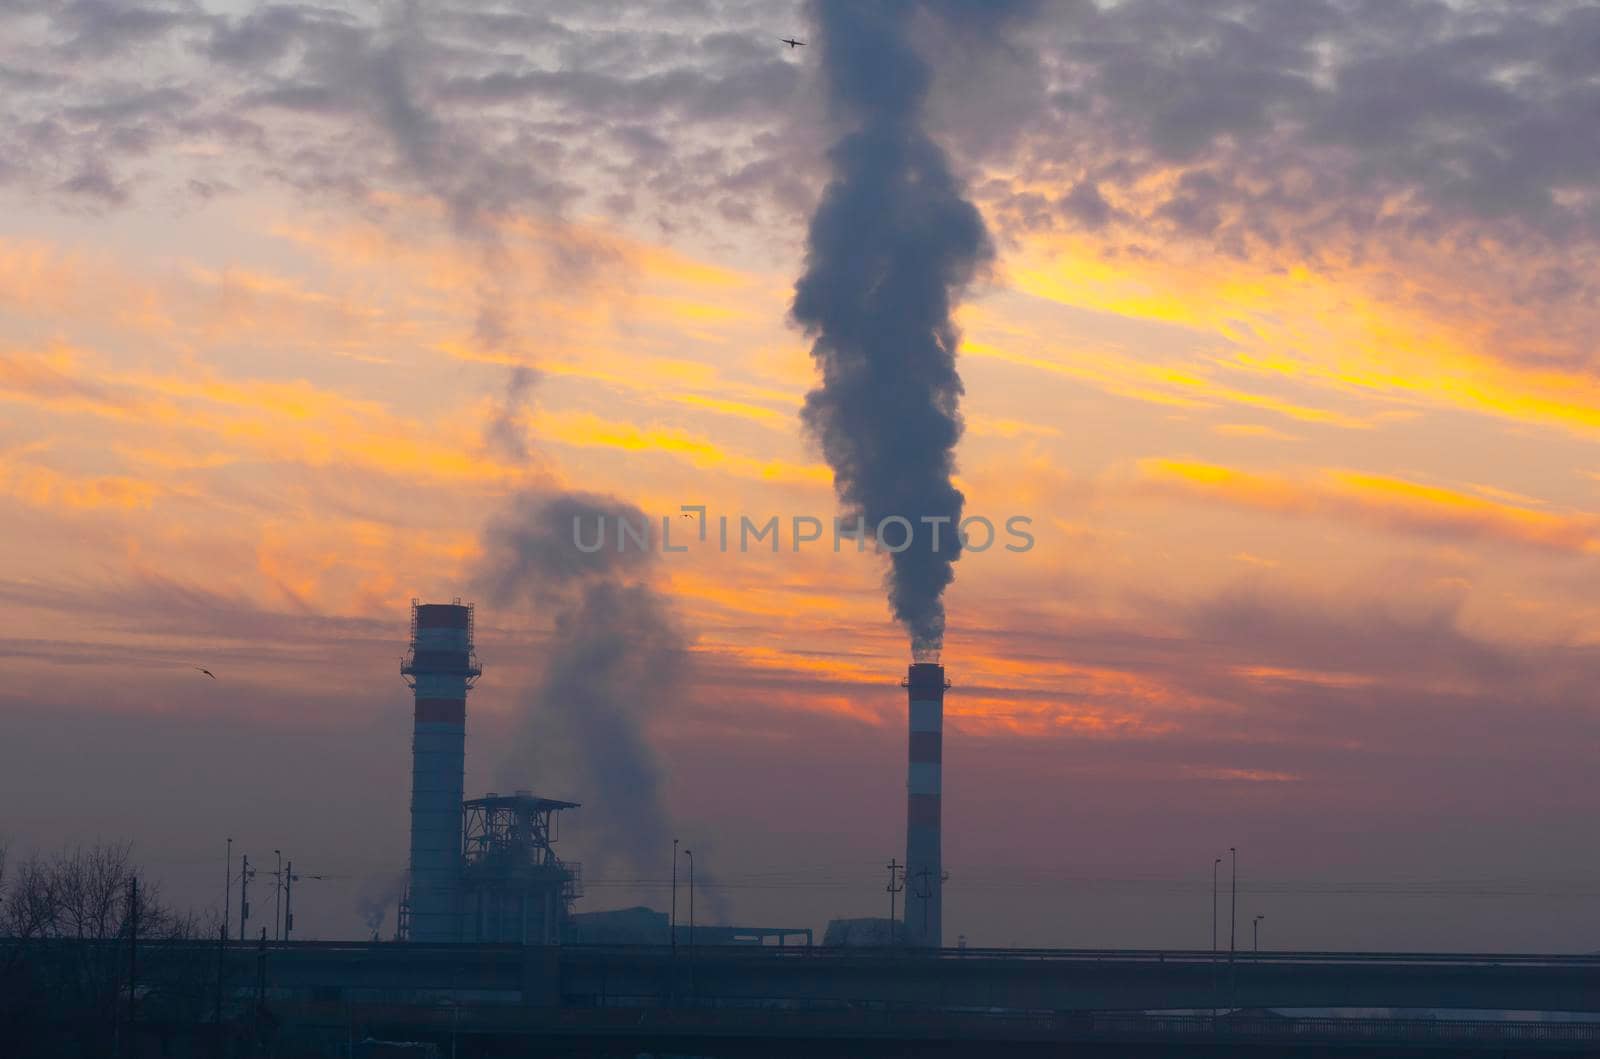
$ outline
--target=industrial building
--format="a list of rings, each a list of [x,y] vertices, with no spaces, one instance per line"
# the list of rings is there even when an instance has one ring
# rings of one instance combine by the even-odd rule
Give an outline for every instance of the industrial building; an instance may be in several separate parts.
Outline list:
[[[578,807],[577,803],[540,798],[527,791],[464,801],[466,695],[482,672],[474,650],[474,608],[457,600],[449,604],[412,604],[410,645],[400,671],[415,694],[409,880],[401,906],[397,933],[402,939],[419,942],[514,942],[541,945],[558,942],[581,886],[578,866],[564,863],[554,852],[559,811]]]
[[[414,693],[409,881],[400,907],[397,930],[399,940],[436,943],[507,943],[543,945],[562,943],[669,944],[673,937],[668,915],[643,908],[575,914],[572,905],[582,895],[581,866],[556,855],[561,811],[579,808],[579,803],[539,797],[527,790],[464,799],[467,694],[482,672],[474,647],[474,607],[456,600],[448,604],[411,603],[410,642],[399,669]],[[784,944],[790,939],[812,941],[810,929],[679,925],[679,941],[712,945]]]
[[[578,803],[541,798],[521,790],[511,796],[490,795],[464,803],[464,853],[461,876],[462,941],[552,944],[562,941],[573,901],[581,895],[580,866],[560,860],[554,852],[560,810],[578,808]]]
[[[397,935],[418,942],[504,942],[550,944],[566,940],[628,937],[632,941],[671,940],[672,932],[662,916],[644,908],[574,917],[572,904],[582,894],[580,865],[563,861],[554,851],[561,810],[578,808],[578,803],[538,797],[528,791],[464,800],[467,695],[482,671],[474,649],[474,608],[458,599],[448,604],[411,604],[410,644],[400,671],[414,692],[413,754],[409,883],[401,904]],[[936,948],[942,943],[942,727],[944,691],[949,687],[942,664],[915,661],[902,684],[908,692],[908,736],[905,913],[899,929],[845,931],[843,944],[899,943]],[[806,929],[708,928],[706,936],[730,943],[754,943],[810,933]]]

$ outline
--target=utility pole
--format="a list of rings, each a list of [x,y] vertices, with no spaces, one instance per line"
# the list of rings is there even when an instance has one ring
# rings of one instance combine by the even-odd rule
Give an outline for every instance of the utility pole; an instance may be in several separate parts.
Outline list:
[[[890,944],[895,942],[896,906],[896,895],[904,890],[903,868],[893,857],[887,866],[889,873],[889,881],[886,887],[890,901]]]
[[[673,841],[671,904],[671,911],[669,927],[671,953],[675,958],[676,948],[676,902],[677,868],[679,839],[675,837]]]
[[[293,922],[292,913],[292,885],[295,880],[291,860],[287,866],[287,871],[284,881],[285,892],[284,903],[284,915],[283,940],[287,941],[292,931]]]
[[[241,896],[239,934],[239,939],[242,944],[246,939],[246,926],[249,915],[248,890],[248,883],[252,875],[247,854],[242,856],[241,880]]]

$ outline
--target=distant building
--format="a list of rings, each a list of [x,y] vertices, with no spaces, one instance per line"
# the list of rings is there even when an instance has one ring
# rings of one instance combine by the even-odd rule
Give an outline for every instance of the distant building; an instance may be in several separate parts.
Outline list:
[[[568,918],[564,940],[571,943],[628,945],[639,944],[667,944],[669,940],[669,915],[641,906],[622,909],[577,913]]]

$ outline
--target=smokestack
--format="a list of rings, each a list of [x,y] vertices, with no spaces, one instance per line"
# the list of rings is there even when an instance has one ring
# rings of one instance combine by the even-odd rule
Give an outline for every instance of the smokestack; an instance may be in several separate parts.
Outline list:
[[[409,898],[409,940],[420,942],[452,942],[461,940],[459,887],[462,847],[461,829],[464,779],[465,711],[467,692],[481,672],[473,651],[473,608],[466,604],[418,604],[413,600],[410,647],[400,670],[415,692]]]
[[[911,945],[939,948],[942,941],[941,777],[943,696],[948,684],[942,664],[927,662],[912,663],[903,686],[908,689],[908,748],[905,935]]]

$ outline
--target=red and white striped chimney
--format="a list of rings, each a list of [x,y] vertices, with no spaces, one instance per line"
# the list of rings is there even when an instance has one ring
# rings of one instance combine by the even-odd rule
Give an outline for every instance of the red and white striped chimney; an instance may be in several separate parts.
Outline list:
[[[936,948],[942,945],[941,791],[943,698],[947,684],[942,664],[921,662],[912,664],[903,686],[908,689],[908,747],[905,934],[909,944]]]
[[[421,942],[455,942],[461,940],[460,877],[466,698],[480,671],[474,652],[472,607],[459,604],[422,604],[412,601],[411,643],[400,670],[415,693],[409,889],[409,940]]]

